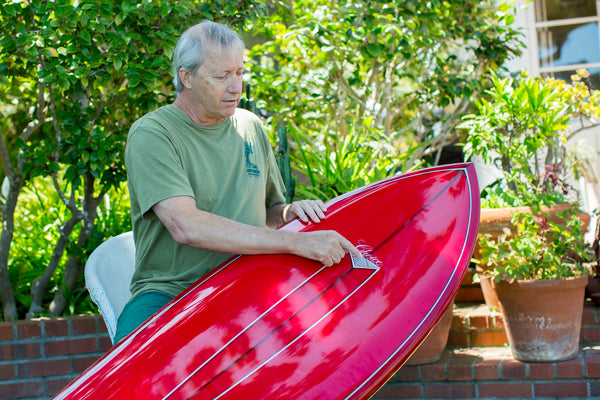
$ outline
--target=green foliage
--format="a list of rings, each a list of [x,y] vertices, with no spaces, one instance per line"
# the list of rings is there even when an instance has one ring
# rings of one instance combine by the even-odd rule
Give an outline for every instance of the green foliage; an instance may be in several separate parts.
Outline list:
[[[386,157],[395,160],[395,170],[404,171],[422,164],[426,158],[434,163],[443,145],[458,139],[453,131],[459,115],[465,111],[473,97],[483,89],[486,74],[518,51],[517,33],[509,27],[511,7],[496,8],[492,1],[392,1],[388,2],[350,1],[321,1],[275,1],[269,18],[262,19],[255,33],[268,40],[253,47],[250,52],[250,80],[260,107],[274,114],[275,118],[289,121],[324,153],[341,151],[331,142],[332,136],[340,136],[339,145],[355,141],[344,137],[352,134],[369,141],[379,140],[390,144]],[[293,143],[292,157],[303,158],[293,154],[301,144]]]
[[[0,157],[2,172],[11,179],[11,187],[17,190],[28,181],[26,195],[16,214],[15,245],[9,259],[10,274],[23,313],[32,277],[41,275],[53,256],[61,260],[44,293],[44,305],[53,294],[65,294],[70,312],[90,310],[80,278],[72,289],[62,274],[66,263],[56,245],[60,239],[56,229],[72,218],[83,223],[68,233],[67,256],[85,260],[88,253],[107,237],[125,230],[126,205],[114,206],[126,177],[123,162],[124,143],[129,126],[138,117],[173,99],[169,58],[180,32],[202,18],[228,22],[239,30],[267,40],[250,48],[248,69],[258,107],[272,114],[271,128],[284,121],[291,136],[285,155],[300,177],[295,195],[326,199],[399,171],[405,171],[435,160],[442,146],[456,140],[455,123],[486,84],[488,73],[518,51],[517,33],[510,28],[511,8],[503,4],[497,9],[492,0],[428,1],[286,1],[266,2],[249,0],[185,1],[34,0],[0,3],[0,26],[5,34],[0,40],[0,137]],[[42,204],[49,210],[35,221],[23,210]],[[288,189],[295,185],[294,176],[287,174]],[[111,208],[104,200],[109,193]],[[39,204],[33,204],[36,190]]]
[[[497,239],[492,239],[490,235],[485,235],[480,238],[481,253],[482,259],[487,267],[491,268],[496,280],[522,280],[557,279],[581,275],[585,270],[583,263],[589,260],[588,249],[583,240],[583,222],[579,219],[577,207],[573,207],[557,214],[560,221],[556,222],[551,221],[549,213],[540,211],[536,214],[519,212],[514,215],[512,221],[516,228],[516,232],[506,232]]]
[[[483,198],[485,206],[527,206],[541,204],[548,206],[569,200],[574,201],[574,189],[565,184],[568,176],[576,176],[582,162],[567,152],[566,144],[568,139],[581,130],[580,126],[571,124],[572,120],[579,119],[596,123],[600,114],[600,91],[590,91],[583,80],[588,74],[582,70],[575,75],[573,84],[551,78],[533,78],[525,74],[512,78],[492,77],[493,87],[486,92],[488,97],[476,102],[477,113],[465,116],[460,128],[467,130],[464,150],[466,156],[478,155],[486,162],[496,165],[501,169],[502,177],[495,185],[487,189]]]
[[[291,124],[291,134],[298,146],[298,154],[294,159],[293,166],[304,179],[300,180],[297,190],[298,196],[302,198],[313,198],[325,201],[370,183],[384,178],[394,172],[394,159],[388,155],[394,152],[386,142],[377,136],[378,132],[365,133],[365,127],[356,127],[350,122],[348,135],[342,136],[332,133],[322,140],[322,145],[315,144],[308,135],[303,133],[299,128]]]

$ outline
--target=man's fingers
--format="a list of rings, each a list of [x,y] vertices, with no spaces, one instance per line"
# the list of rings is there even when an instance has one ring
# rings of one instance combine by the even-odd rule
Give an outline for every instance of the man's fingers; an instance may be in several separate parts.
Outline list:
[[[298,217],[301,221],[306,222],[310,220],[317,223],[324,219],[327,208],[324,203],[320,200],[301,200],[293,203],[289,205],[289,210],[287,213],[286,219],[288,220],[294,217]]]

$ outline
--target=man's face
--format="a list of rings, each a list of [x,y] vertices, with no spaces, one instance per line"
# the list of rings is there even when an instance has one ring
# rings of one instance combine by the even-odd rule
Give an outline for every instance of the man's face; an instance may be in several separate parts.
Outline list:
[[[242,79],[244,66],[243,49],[238,46],[228,51],[219,49],[209,51],[206,55],[206,60],[199,68],[195,76],[191,76],[191,106],[196,109],[198,118],[204,123],[212,125],[220,122],[226,118],[233,115],[240,100],[242,91]]]

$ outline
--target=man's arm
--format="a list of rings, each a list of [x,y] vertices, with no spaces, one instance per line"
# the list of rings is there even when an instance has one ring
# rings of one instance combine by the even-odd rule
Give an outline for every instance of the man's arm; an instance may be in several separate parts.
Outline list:
[[[176,242],[188,246],[226,253],[237,254],[261,254],[284,253],[297,255],[318,261],[328,266],[338,263],[344,256],[347,251],[361,257],[360,252],[346,239],[335,231],[295,232],[256,227],[244,224],[197,209],[193,198],[186,196],[177,196],[162,201],[153,206],[153,211],[170,232]],[[293,203],[284,211],[287,206],[280,204],[267,211],[268,220],[275,218],[276,211],[281,211],[279,220],[304,213],[319,213],[308,206]]]

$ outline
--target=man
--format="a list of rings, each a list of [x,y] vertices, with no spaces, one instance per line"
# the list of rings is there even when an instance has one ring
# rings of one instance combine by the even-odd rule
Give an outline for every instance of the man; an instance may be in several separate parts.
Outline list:
[[[325,217],[326,208],[322,202],[306,200],[285,204],[283,183],[276,165],[269,140],[259,120],[253,113],[236,108],[241,98],[244,48],[242,39],[231,29],[220,24],[205,21],[187,30],[179,40],[173,55],[174,79],[177,95],[173,104],[161,108],[143,117],[132,125],[128,139],[125,158],[128,176],[134,237],[136,245],[136,267],[131,284],[132,297],[119,318],[115,342],[127,335],[154,313],[195,281],[234,254],[289,253],[316,260],[328,266],[338,263],[348,251],[360,257],[360,252],[347,240],[334,231],[298,232],[280,231],[272,229],[296,217],[304,221],[318,222]]]

